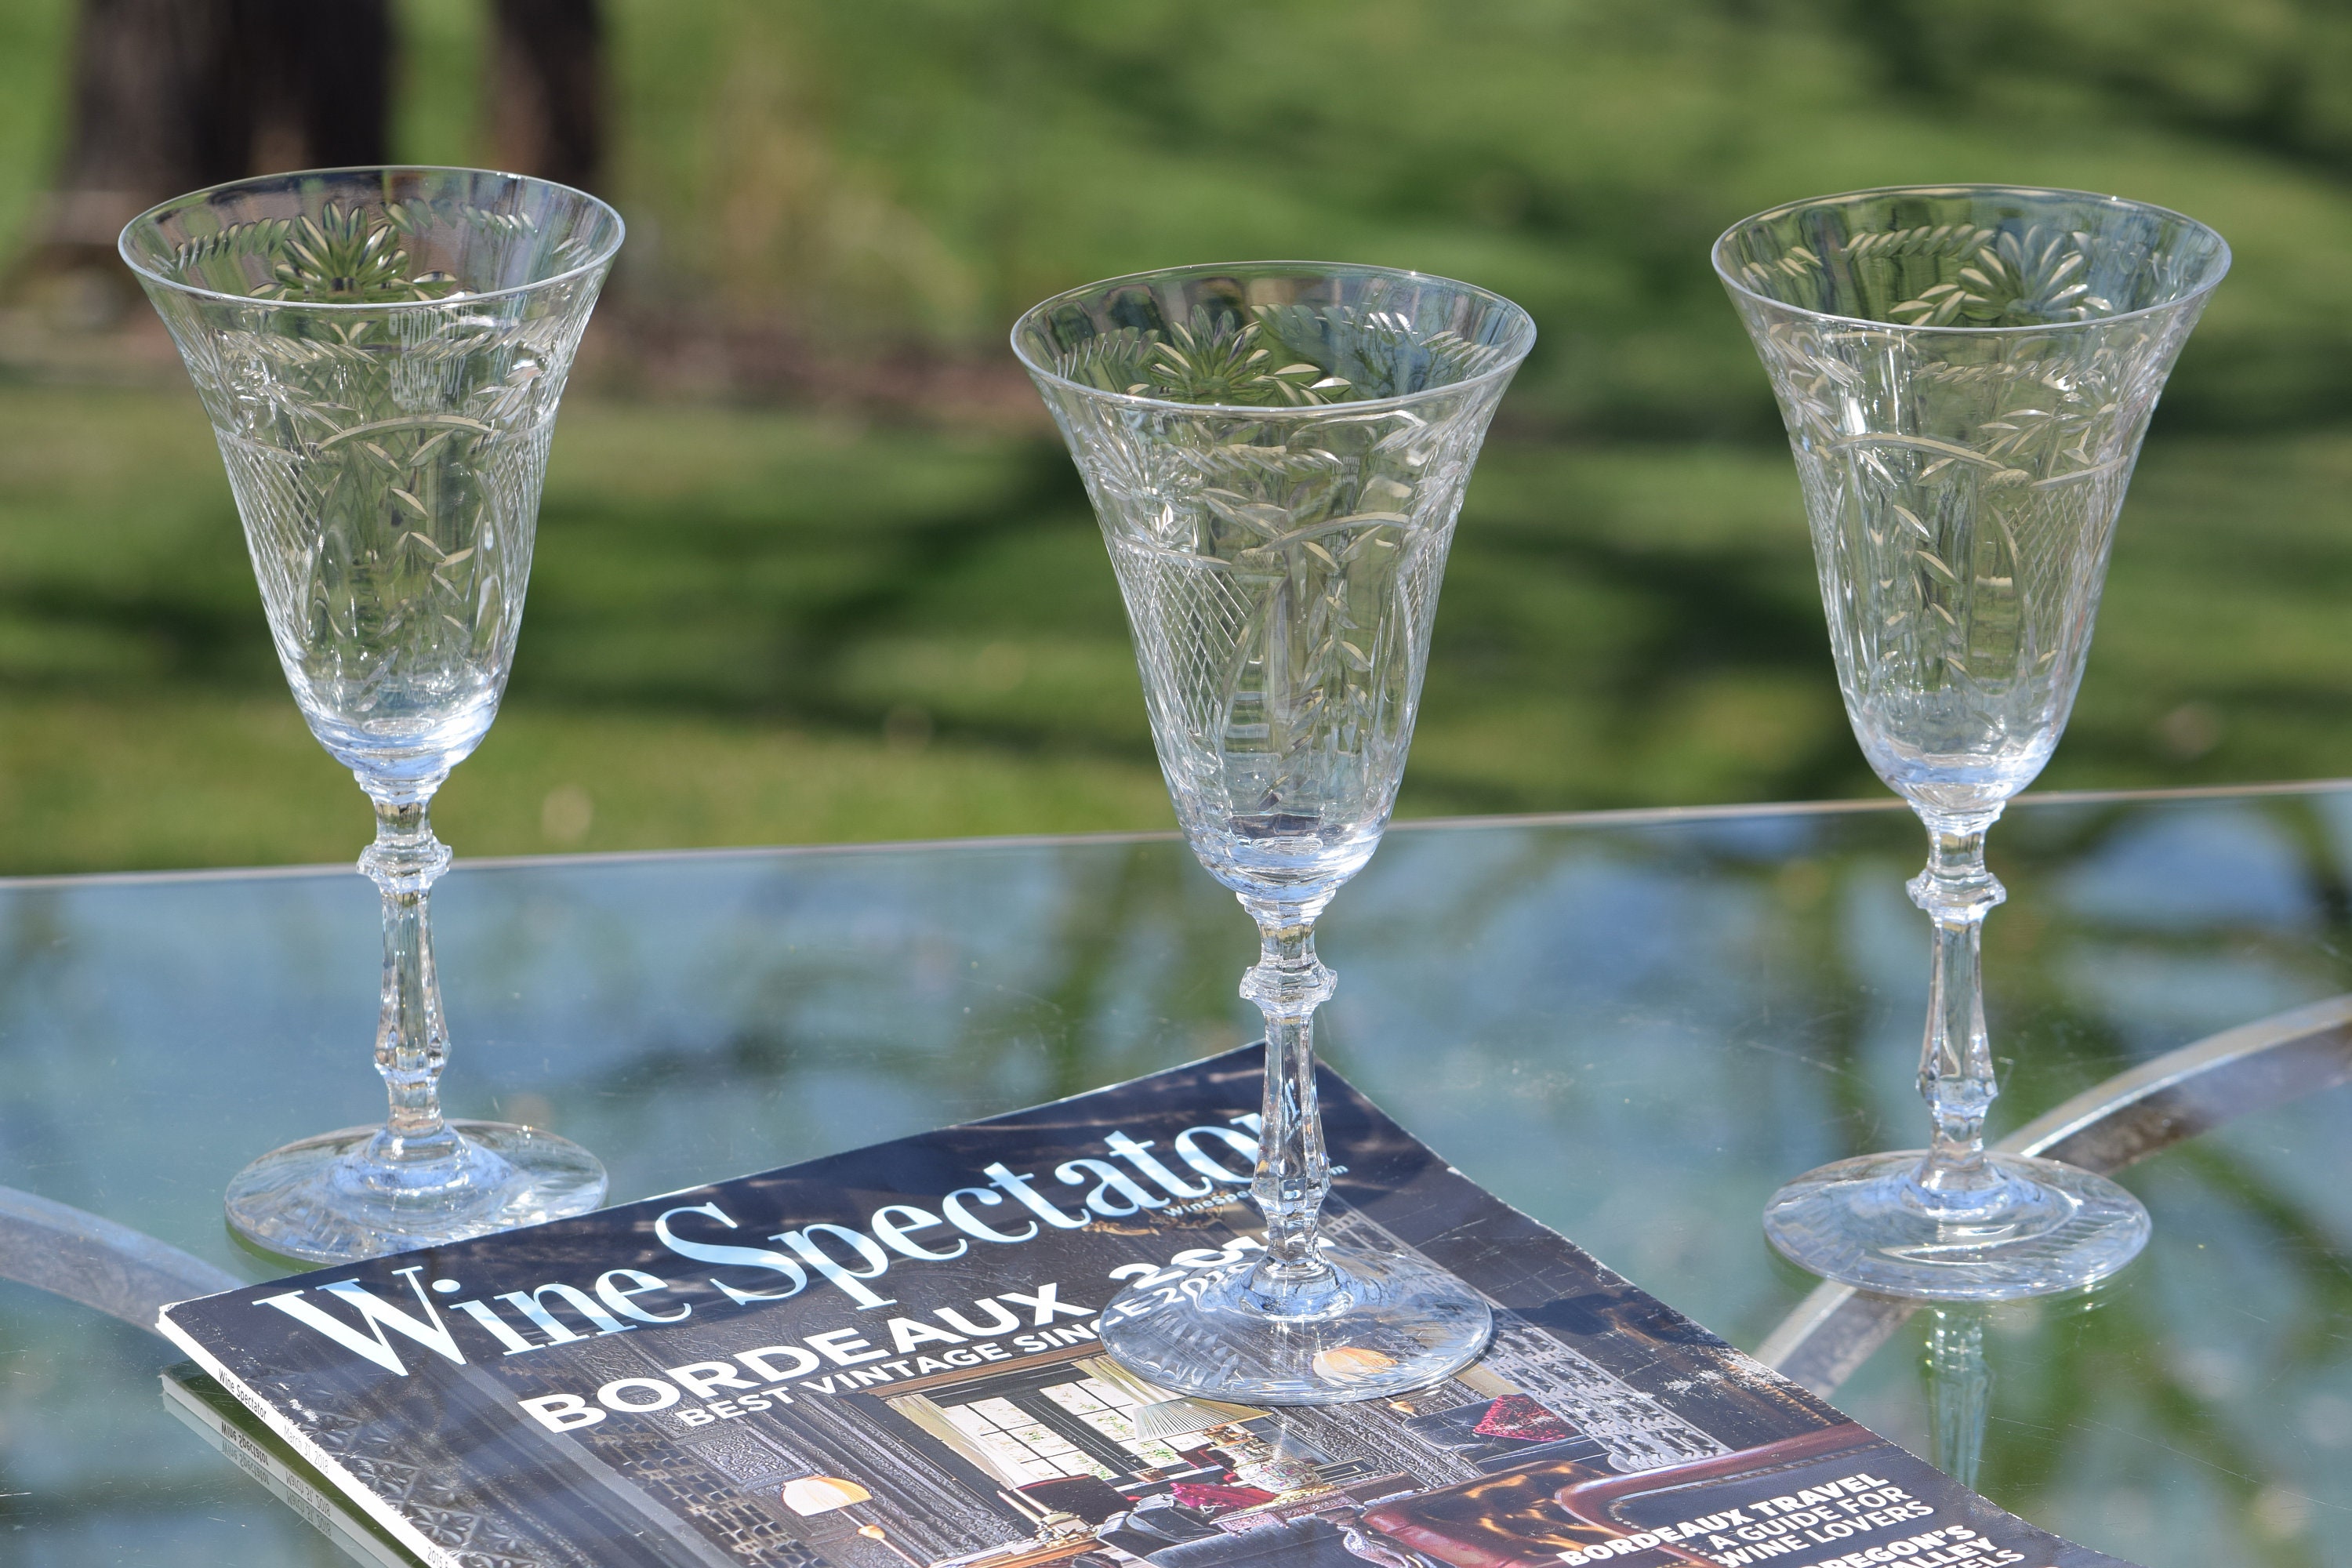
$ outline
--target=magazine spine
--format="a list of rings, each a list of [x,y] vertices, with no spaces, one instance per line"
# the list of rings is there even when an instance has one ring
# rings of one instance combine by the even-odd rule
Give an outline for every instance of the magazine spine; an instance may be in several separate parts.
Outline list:
[[[158,1312],[157,1330],[183,1351],[300,1456],[430,1568],[463,1568],[454,1552],[430,1541],[394,1508],[345,1470],[337,1459],[232,1373],[198,1341],[182,1331],[173,1321],[169,1305]]]
[[[349,1504],[329,1494],[243,1431],[207,1403],[165,1375],[164,1393],[173,1412],[242,1470],[350,1556],[383,1568],[414,1568],[414,1559],[379,1541],[373,1533],[350,1521]]]

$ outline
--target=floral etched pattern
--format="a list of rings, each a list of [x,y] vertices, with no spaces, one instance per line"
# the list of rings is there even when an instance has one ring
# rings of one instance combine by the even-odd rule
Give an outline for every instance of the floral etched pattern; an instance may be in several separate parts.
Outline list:
[[[2083,671],[2113,531],[2136,454],[2169,368],[2196,319],[2202,296],[2175,309],[2142,310],[2164,277],[2138,247],[2144,225],[2105,237],[2095,229],[2105,212],[2031,222],[1978,211],[1934,225],[1901,222],[1904,205],[1890,197],[1882,206],[1851,197],[1782,226],[1750,224],[1726,239],[1725,270],[1782,408],[1802,484],[1843,696],[1859,739],[1879,773],[1905,793],[1958,806],[2004,800],[2042,769],[2062,730]]]
[[[338,760],[376,776],[434,780],[473,749],[493,717],[519,628],[551,424],[601,279],[593,271],[520,292],[497,289],[517,265],[562,266],[530,212],[496,212],[463,199],[418,197],[372,204],[318,200],[288,216],[249,217],[158,249],[156,271],[213,291],[150,290],[181,347],[210,415],[238,503],[281,663],[306,719]]]
[[[1391,398],[1468,381],[1508,363],[1500,345],[1472,342],[1449,326],[1425,331],[1401,311],[1337,303],[1245,306],[1214,296],[1193,305],[1184,320],[1169,320],[1156,300],[1117,313],[1120,325],[1088,336],[1053,355],[1052,368],[1063,379],[1102,391],[1179,403],[1235,406],[1300,406]]]
[[[1184,823],[1206,858],[1244,877],[1346,876],[1368,858],[1392,805],[1410,739],[1443,567],[1471,465],[1499,387],[1483,387],[1410,410],[1353,415],[1269,426],[1238,412],[1152,410],[1140,415],[1070,396],[1055,406],[1087,477],[1133,627],[1161,761]]]

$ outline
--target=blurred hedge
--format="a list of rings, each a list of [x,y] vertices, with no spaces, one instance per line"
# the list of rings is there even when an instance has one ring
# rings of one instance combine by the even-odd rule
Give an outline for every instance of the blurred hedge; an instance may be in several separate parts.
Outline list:
[[[635,222],[624,295],[657,320],[774,323],[836,353],[878,348],[987,359],[1020,307],[1075,280],[1174,261],[1279,253],[1368,258],[1467,276],[1524,300],[1546,330],[1513,416],[1545,432],[1648,437],[1769,435],[1764,389],[1706,264],[1711,237],[1743,212],[1800,195],[1896,181],[1996,180],[2096,187],[2180,207],[2221,227],[2240,258],[2167,399],[2172,425],[2236,430],[2336,419],[2352,408],[2352,313],[2337,262],[2352,237],[2352,11],[2325,0],[1648,0],[1637,5],[1532,0],[1306,0],[1247,8],[1147,0],[890,0],[854,6],[811,0],[609,0],[617,156],[606,184]],[[478,0],[404,0],[396,141],[404,158],[449,163],[483,156],[482,15]],[[53,149],[70,0],[15,0],[0,12],[0,234],[22,232]]]
[[[804,331],[862,342],[914,335],[929,345],[986,354],[1013,314],[1037,296],[1083,279],[1177,261],[1277,253],[1360,258],[1472,277],[1528,303],[1546,335],[1514,402],[1516,417],[1553,431],[1645,437],[1772,433],[1762,385],[1706,261],[1713,236],[1746,211],[1800,195],[1893,182],[1997,180],[2105,189],[2189,210],[2232,238],[2239,268],[2203,325],[2167,403],[2171,423],[2221,430],[2333,419],[2352,408],[2352,307],[2337,261],[2352,237],[2352,12],[2312,0],[2258,0],[2218,8],[2169,0],[1651,0],[1640,5],[1305,0],[1267,7],[1055,0],[900,0],[853,7],[793,0],[719,0],[691,7],[627,0],[614,7],[624,155],[613,183],[640,225],[629,283],[640,293],[788,316]]]

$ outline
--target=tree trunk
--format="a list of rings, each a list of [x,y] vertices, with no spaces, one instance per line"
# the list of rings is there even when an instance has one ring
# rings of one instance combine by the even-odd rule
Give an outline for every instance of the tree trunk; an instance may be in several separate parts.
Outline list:
[[[385,0],[82,0],[77,26],[68,146],[37,242],[35,271],[68,270],[110,256],[121,226],[142,209],[174,195],[263,170],[379,163],[386,156],[390,31]]]
[[[238,16],[237,44],[246,69],[223,82],[249,95],[249,126],[244,161],[246,173],[378,164],[388,161],[389,69],[393,44],[385,0],[228,0]]]
[[[500,167],[590,190],[599,179],[603,152],[603,26],[596,0],[494,0],[495,37],[488,81],[493,153]]]
[[[382,163],[387,160],[391,35],[387,0],[80,0],[67,150],[20,279],[71,274],[101,280],[86,289],[118,296],[117,308],[135,297],[110,259],[121,226],[148,206],[179,194],[257,172]],[[596,0],[492,0],[495,26],[488,79],[494,154],[500,166],[593,189],[604,153],[603,24]],[[84,300],[75,312],[101,318],[112,312]]]
[[[148,205],[174,193],[233,176],[241,167],[247,135],[241,104],[207,89],[228,71],[234,58],[232,0],[83,0],[77,27],[68,146],[40,237],[45,247],[70,254],[110,249],[122,224]]]

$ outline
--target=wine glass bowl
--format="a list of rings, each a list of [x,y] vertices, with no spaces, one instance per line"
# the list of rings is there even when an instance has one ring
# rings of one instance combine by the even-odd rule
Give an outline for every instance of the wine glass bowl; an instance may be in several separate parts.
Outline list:
[[[1714,262],[1772,379],[1800,475],[1841,690],[1854,733],[1874,770],[1919,813],[1930,834],[1929,867],[1908,888],[1937,931],[1920,1081],[1936,1126],[1932,1148],[1843,1161],[1790,1183],[1767,1206],[1767,1233],[1793,1259],[1827,1277],[1883,1292],[1948,1299],[1997,1299],[2074,1289],[2120,1268],[2147,1240],[2146,1210],[2114,1183],[2058,1163],[1986,1152],[1981,1125],[1996,1093],[1979,993],[1979,929],[2006,893],[1983,862],[1985,831],[2053,754],[2080,684],[2120,505],[2149,419],[2172,363],[2229,261],[2227,245],[2209,227],[2165,209],[2085,193],[1994,186],[1887,189],[1795,203],[1742,221],[1717,241]]]
[[[1499,298],[1419,275],[1263,263],[1246,268],[1198,268],[1097,285],[1039,306],[1022,320],[1014,340],[1079,459],[1132,620],[1159,754],[1187,838],[1210,872],[1242,896],[1285,901],[1328,895],[1368,862],[1392,808],[1412,731],[1430,627],[1455,512],[1495,400],[1528,346],[1511,334],[1526,317]]]
[[[393,1102],[383,1128],[347,1130],[278,1149],[239,1173],[227,1194],[230,1222],[257,1245],[290,1256],[338,1261],[585,1210],[603,1199],[604,1173],[583,1150],[534,1129],[444,1120],[436,1089],[446,1046],[427,925],[427,890],[450,861],[425,818],[430,796],[488,731],[508,678],[521,616],[551,430],[572,357],[624,230],[617,214],[593,196],[546,182],[469,169],[319,170],[240,181],[166,202],[127,226],[120,247],[177,342],[214,428],[243,522],[275,647],[297,705],[323,748],[352,772],[376,807],[378,834],[360,862],[383,893],[386,953],[376,1058]]]
[[[1175,268],[1086,286],[1034,306],[1013,329],[1013,346],[1050,408],[1087,482],[1130,620],[1156,748],[1180,823],[1196,857],[1257,921],[1262,952],[1241,989],[1266,1016],[1268,1059],[1255,1194],[1268,1225],[1264,1256],[1198,1278],[1191,1296],[1130,1290],[1106,1310],[1100,1332],[1112,1354],[1160,1387],[1246,1403],[1315,1403],[1368,1397],[1428,1384],[1465,1363],[1486,1342],[1490,1312],[1477,1294],[1418,1258],[1337,1247],[1319,1236],[1316,1219],[1330,1184],[1315,1100],[1311,1016],[1337,983],[1315,954],[1312,925],[1341,885],[1369,862],[1392,811],[1413,728],[1440,582],[1464,492],[1493,410],[1535,336],[1526,313],[1495,294],[1445,279],[1379,268],[1276,262]]]

